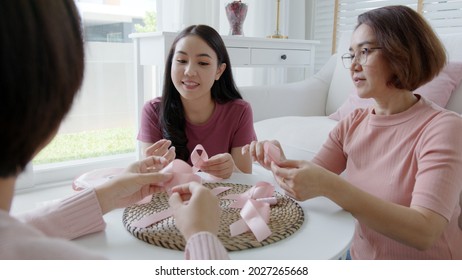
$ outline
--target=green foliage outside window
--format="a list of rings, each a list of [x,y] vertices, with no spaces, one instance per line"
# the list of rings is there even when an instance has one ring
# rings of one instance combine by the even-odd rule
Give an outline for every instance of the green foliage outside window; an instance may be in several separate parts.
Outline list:
[[[91,131],[86,131],[75,133],[58,134],[33,160],[33,164],[41,164],[56,163],[75,160],[106,156],[135,152],[135,144],[136,144],[134,128],[113,128]]]
[[[143,19],[143,25],[139,24],[135,24],[135,28],[136,32],[140,33],[151,32],[155,32],[157,29],[157,21],[156,12],[150,11],[152,12],[146,12],[146,14],[144,18]]]

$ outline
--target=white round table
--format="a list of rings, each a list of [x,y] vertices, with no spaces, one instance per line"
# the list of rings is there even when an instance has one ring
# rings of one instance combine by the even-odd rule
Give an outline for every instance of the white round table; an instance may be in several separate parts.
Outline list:
[[[322,198],[316,198],[300,203],[305,215],[305,221],[299,230],[292,235],[285,239],[259,248],[230,252],[230,259],[253,260],[311,260],[338,259],[344,256],[350,245],[354,231],[354,219],[349,213],[344,211],[328,199]],[[105,231],[84,236],[72,241],[111,259],[160,259],[165,260],[184,259],[183,252],[159,247],[139,240],[126,230],[122,223],[123,208],[104,215],[107,226]],[[74,192],[70,185],[21,193],[15,195],[12,213],[30,209],[43,202],[64,197]],[[224,182],[246,184],[254,184],[259,181],[274,181],[271,176],[261,174],[257,175],[241,174],[235,173],[232,177]]]

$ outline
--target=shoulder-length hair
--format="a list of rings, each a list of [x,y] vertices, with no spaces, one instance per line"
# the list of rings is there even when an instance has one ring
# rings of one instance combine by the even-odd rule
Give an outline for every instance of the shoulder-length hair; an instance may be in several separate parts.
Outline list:
[[[81,86],[84,70],[84,51],[80,18],[73,0],[47,1],[22,0],[0,1],[0,34],[2,46],[0,57],[1,64],[0,87],[1,96],[0,109],[0,126],[2,133],[0,140],[0,177],[14,176],[21,172],[40,148],[47,144],[59,127],[60,123],[71,107],[75,95]]]
[[[189,151],[187,147],[188,140],[185,133],[185,127],[186,123],[183,106],[181,100],[180,94],[174,86],[171,76],[172,63],[176,46],[179,40],[187,36],[195,35],[199,37],[213,49],[217,56],[218,65],[225,63],[226,67],[219,80],[215,81],[211,89],[211,95],[213,100],[218,103],[225,103],[237,99],[243,99],[237,88],[232,74],[231,63],[224,43],[221,37],[217,31],[211,27],[206,25],[193,25],[186,28],[178,34],[171,47],[166,62],[164,74],[164,83],[159,115],[160,117],[163,137],[172,141],[172,145],[175,146],[177,158],[185,160],[189,159]]]
[[[444,47],[431,27],[424,18],[411,8],[404,6],[396,5],[398,6],[388,6],[372,10],[359,15],[357,27],[363,24],[368,25],[376,35],[377,44],[382,48],[382,54],[391,68],[393,75],[388,84],[399,89],[405,89],[413,91],[420,86],[431,80],[439,73],[446,63],[446,52]]]

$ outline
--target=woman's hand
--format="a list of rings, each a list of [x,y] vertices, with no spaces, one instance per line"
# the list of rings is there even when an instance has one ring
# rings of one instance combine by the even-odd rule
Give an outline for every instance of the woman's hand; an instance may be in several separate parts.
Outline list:
[[[306,161],[284,160],[277,165],[274,163],[271,164],[271,169],[274,175],[275,179],[288,195],[299,201],[303,201],[312,198],[325,195],[324,191],[327,191],[327,186],[339,176],[313,163]]]
[[[276,180],[289,196],[301,201],[320,196],[326,197],[354,216],[359,222],[383,235],[419,250],[425,250],[429,248],[440,238],[448,222],[446,218],[431,210],[417,206],[405,206],[384,200],[349,183],[340,176],[310,162],[304,161],[283,161],[278,166],[273,163],[271,168]]]
[[[168,163],[174,160],[176,156],[175,150],[175,146],[171,146],[172,142],[170,140],[162,139],[151,145],[145,149],[145,157],[154,156],[164,157],[168,162]]]
[[[257,162],[262,166],[267,169],[271,169],[271,159],[267,157],[265,151],[264,147],[266,142],[268,142],[274,145],[279,149],[280,153],[280,160],[285,160],[285,156],[281,146],[279,142],[276,140],[266,140],[264,141],[253,141],[249,144],[244,146],[242,149],[242,154],[250,154],[250,157],[251,155],[253,161]]]
[[[176,226],[187,240],[196,233],[204,231],[210,232],[216,235],[219,229],[221,209],[219,205],[218,199],[211,191],[200,184],[195,182],[176,186],[172,188],[172,195],[170,196],[169,203],[174,211],[174,217]]]
[[[172,178],[172,174],[157,172],[168,164],[167,160],[161,157],[149,157],[145,159],[132,164],[121,174],[100,186],[96,187],[95,189],[103,214],[111,211],[117,208],[122,208],[127,207],[143,199],[143,198],[156,192],[164,191],[162,187],[158,186],[158,184],[169,180]]]
[[[218,155],[213,156],[204,162],[200,167],[201,170],[214,176],[225,179],[229,178],[236,169],[234,161],[232,156],[228,153],[216,154]]]

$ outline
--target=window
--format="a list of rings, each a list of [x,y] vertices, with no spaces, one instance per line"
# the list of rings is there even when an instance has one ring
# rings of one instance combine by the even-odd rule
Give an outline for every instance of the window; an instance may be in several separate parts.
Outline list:
[[[424,16],[430,23],[436,31],[439,34],[460,33],[462,30],[462,0],[444,1],[434,1],[422,0],[422,5],[422,9],[421,11]]]
[[[155,26],[155,12],[156,4],[155,0],[80,0],[76,2],[82,18],[86,53],[85,62],[85,74],[83,84],[75,100],[72,108],[60,127],[58,134],[49,145],[36,156],[18,181],[18,188],[65,181],[70,181],[77,176],[92,169],[117,166],[124,166],[136,159],[135,152],[136,143],[134,82],[133,47],[132,40],[127,36],[137,30],[141,32],[152,31]]]
[[[460,32],[462,25],[462,0],[435,1],[427,0],[365,0],[361,1],[351,0],[332,0],[326,3],[328,1],[315,0],[314,17],[314,39],[322,41],[320,45],[317,49],[316,66],[317,71],[327,62],[332,53],[336,52],[336,42],[339,37],[341,32],[353,29],[356,24],[357,16],[363,12],[376,8],[389,5],[406,5],[418,11],[427,19],[438,34],[451,33],[455,33]]]

